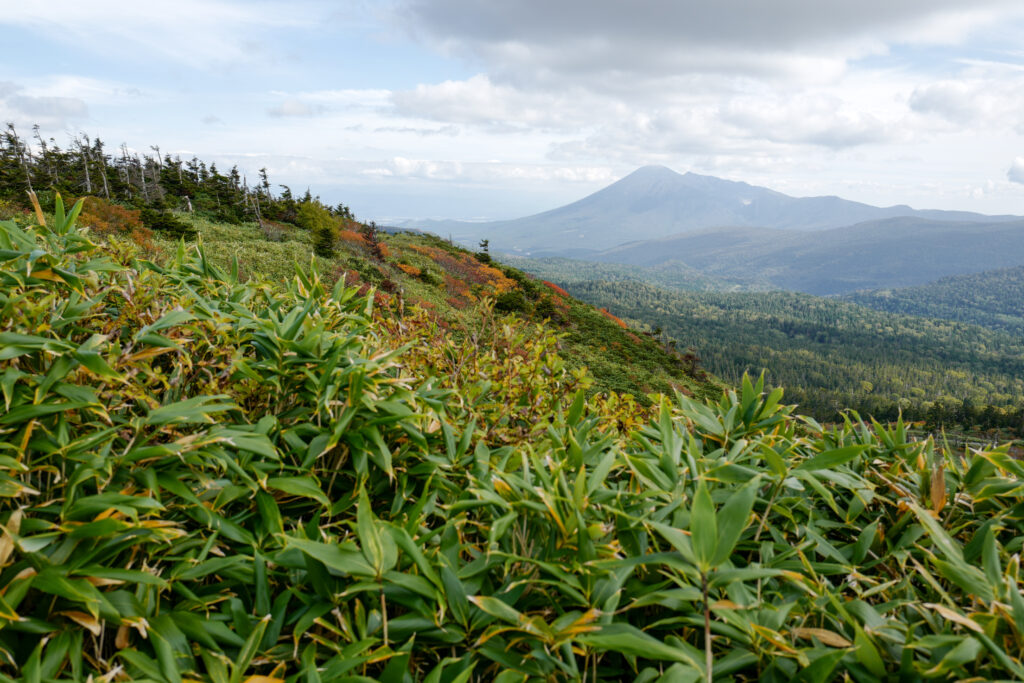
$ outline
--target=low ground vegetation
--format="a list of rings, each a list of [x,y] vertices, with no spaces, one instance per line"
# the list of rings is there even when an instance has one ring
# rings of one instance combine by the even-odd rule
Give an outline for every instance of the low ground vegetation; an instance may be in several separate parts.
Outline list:
[[[129,240],[95,241],[59,203],[46,225],[0,222],[0,674],[5,680],[296,681],[765,681],[1024,679],[1024,601],[1020,573],[1024,469],[1002,449],[959,452],[909,440],[904,426],[863,423],[854,415],[827,430],[783,404],[783,393],[750,381],[707,402],[677,393],[648,407],[612,394],[588,395],[594,380],[562,359],[551,330],[485,309],[473,344],[464,343],[424,309],[408,316],[375,314],[373,297],[310,264],[278,284],[215,264],[203,248],[180,245],[164,259],[149,259]]]

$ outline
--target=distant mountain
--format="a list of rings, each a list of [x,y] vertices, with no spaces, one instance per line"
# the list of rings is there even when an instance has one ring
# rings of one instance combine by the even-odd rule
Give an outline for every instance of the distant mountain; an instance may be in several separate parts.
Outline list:
[[[843,297],[845,300],[882,311],[938,318],[975,324],[1024,336],[1024,265],[964,275],[945,277],[934,282],[913,287],[855,292]]]
[[[583,257],[630,242],[649,240],[715,227],[755,227],[795,230],[824,230],[866,221],[903,216],[949,221],[1008,220],[1016,217],[990,217],[966,212],[920,211],[903,205],[881,208],[833,197],[795,198],[766,188],[694,173],[679,174],[663,166],[645,166],[605,188],[569,205],[521,219],[482,223],[451,221],[418,221],[410,225],[467,242],[488,238],[493,249],[535,256],[558,256]]]
[[[590,258],[600,261],[650,267],[679,260],[711,276],[745,284],[771,285],[777,288],[822,295],[847,293],[855,290],[902,287],[923,284],[943,277],[1024,264],[1024,219],[1009,221],[1000,218],[971,222],[938,221],[913,217],[899,217],[811,233],[754,228],[726,228],[681,234],[667,238],[633,243],[609,250]]]

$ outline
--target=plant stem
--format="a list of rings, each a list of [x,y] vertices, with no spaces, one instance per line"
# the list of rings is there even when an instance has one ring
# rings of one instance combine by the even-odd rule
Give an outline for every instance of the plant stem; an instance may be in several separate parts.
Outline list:
[[[389,646],[388,621],[386,606],[386,600],[382,584],[380,595],[381,611],[382,619],[383,637],[385,646]]]
[[[706,574],[702,572],[701,576],[704,614],[704,634],[706,677],[707,683],[712,683],[713,674],[712,676],[713,662],[710,623],[710,612],[708,600],[708,583]]]

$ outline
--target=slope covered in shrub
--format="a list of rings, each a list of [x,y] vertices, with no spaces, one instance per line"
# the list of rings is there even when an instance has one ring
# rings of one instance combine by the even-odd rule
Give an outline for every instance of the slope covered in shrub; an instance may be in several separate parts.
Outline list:
[[[1024,504],[1023,468],[1001,451],[960,454],[908,440],[903,428],[849,422],[827,431],[780,404],[782,392],[749,383],[706,404],[681,396],[661,401],[657,418],[614,396],[585,401],[586,374],[569,372],[548,329],[495,318],[473,346],[454,341],[428,316],[371,317],[371,300],[340,282],[328,289],[314,270],[299,273],[285,286],[249,281],[212,265],[201,250],[181,248],[167,264],[145,262],[128,243],[93,244],[59,205],[49,227],[0,224],[0,676],[26,680],[274,681],[770,680],[1020,678],[1024,631],[1019,555]]]

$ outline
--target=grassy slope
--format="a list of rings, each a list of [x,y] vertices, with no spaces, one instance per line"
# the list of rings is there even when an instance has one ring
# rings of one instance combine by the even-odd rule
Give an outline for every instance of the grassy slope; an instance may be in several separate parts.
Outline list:
[[[704,373],[688,374],[686,360],[647,335],[631,333],[609,316],[510,267],[481,263],[472,253],[430,235],[413,233],[380,234],[388,254],[384,262],[374,260],[365,244],[349,233],[338,241],[335,256],[329,260],[313,255],[311,234],[298,228],[281,230],[276,241],[269,240],[256,224],[228,225],[197,218],[191,220],[212,261],[226,268],[237,257],[242,278],[256,274],[273,281],[283,281],[294,275],[294,264],[308,264],[313,258],[319,270],[331,278],[346,277],[346,281],[375,286],[394,302],[399,294],[405,304],[425,308],[445,324],[470,336],[479,328],[486,310],[482,303],[483,297],[508,295],[498,303],[499,312],[513,312],[534,323],[547,319],[563,334],[561,354],[572,369],[588,368],[593,376],[595,390],[630,394],[645,404],[649,393],[671,393],[674,388],[699,397],[717,394],[722,385]],[[172,242],[156,240],[165,249],[172,249]]]

